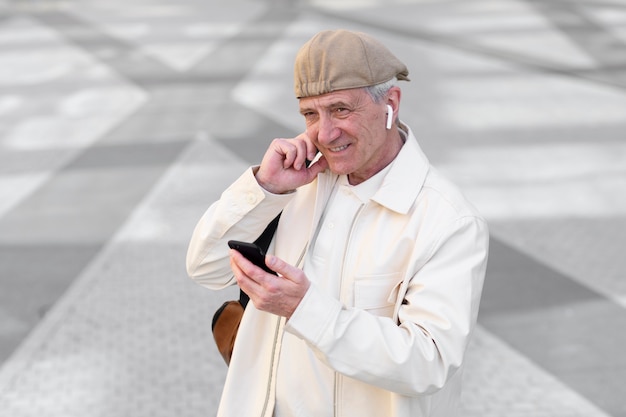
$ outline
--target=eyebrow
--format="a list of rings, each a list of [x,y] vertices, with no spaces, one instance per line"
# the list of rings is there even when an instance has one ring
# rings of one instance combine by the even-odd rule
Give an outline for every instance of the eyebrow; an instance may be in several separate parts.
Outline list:
[[[327,107],[331,108],[352,108],[353,106],[341,101],[338,102],[333,103],[329,106]]]
[[[348,104],[343,101],[336,101],[338,102],[333,102],[326,106],[322,106],[323,109],[327,109],[346,108],[352,108],[352,106]],[[318,111],[311,107],[301,107],[299,111],[302,114],[309,112],[314,112]]]

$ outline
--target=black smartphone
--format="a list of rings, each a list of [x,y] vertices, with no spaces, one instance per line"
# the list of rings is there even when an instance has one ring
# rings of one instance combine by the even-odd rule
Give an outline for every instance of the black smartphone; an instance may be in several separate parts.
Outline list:
[[[265,271],[272,274],[277,275],[277,273],[268,268],[265,262],[265,254],[263,250],[257,245],[253,243],[246,242],[234,240],[229,240],[228,245],[231,249],[235,249],[255,265],[261,268]]]

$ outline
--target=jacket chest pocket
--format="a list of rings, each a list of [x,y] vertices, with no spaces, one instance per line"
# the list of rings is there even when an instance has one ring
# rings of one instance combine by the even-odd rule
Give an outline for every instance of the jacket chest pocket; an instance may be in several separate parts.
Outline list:
[[[366,310],[371,313],[378,316],[392,317],[394,306],[394,300],[390,300],[390,296],[402,278],[402,272],[395,272],[395,273],[372,275],[365,275],[355,276],[354,285],[354,307]]]

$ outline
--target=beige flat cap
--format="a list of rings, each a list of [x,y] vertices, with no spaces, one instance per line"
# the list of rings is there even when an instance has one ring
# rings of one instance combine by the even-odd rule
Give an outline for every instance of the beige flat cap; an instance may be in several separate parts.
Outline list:
[[[294,88],[296,97],[300,98],[320,95],[339,90],[372,86],[388,81],[395,77],[401,80],[409,81],[407,67],[397,58],[381,43],[365,33],[343,30],[321,31],[301,47],[296,57],[294,71]]]

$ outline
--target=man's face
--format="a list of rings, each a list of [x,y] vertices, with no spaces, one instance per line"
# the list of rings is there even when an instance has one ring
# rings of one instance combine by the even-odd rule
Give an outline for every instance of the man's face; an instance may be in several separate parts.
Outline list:
[[[305,117],[307,135],[326,159],[332,172],[348,175],[350,183],[354,185],[364,181],[380,171],[394,159],[399,149],[395,144],[389,143],[390,131],[385,128],[387,108],[385,100],[375,103],[365,89],[356,89],[342,90],[318,96],[299,99],[300,112]]]

